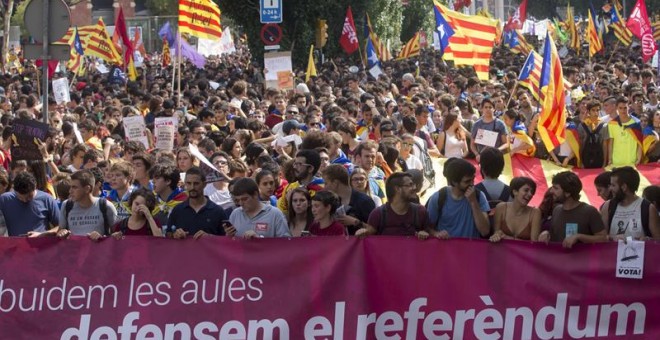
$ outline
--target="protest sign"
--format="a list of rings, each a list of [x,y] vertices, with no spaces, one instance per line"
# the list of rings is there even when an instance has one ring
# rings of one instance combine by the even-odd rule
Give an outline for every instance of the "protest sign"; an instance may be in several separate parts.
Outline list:
[[[65,77],[63,78],[56,79],[52,81],[52,85],[54,98],[57,104],[60,105],[71,101],[70,96],[69,86],[68,79]]]
[[[34,120],[18,119],[13,121],[12,125],[13,129],[11,150],[12,160],[42,160],[43,157],[38,148],[37,140],[44,142],[48,131],[48,125]]]
[[[150,149],[146,126],[144,120],[143,116],[130,116],[123,118],[122,123],[124,127],[127,141],[137,141],[143,144],[146,149]]]
[[[569,252],[559,244],[543,244],[506,240],[498,244],[473,239],[431,240],[397,237],[346,238],[339,237],[239,240],[223,237],[180,240],[128,236],[121,240],[110,239],[92,243],[85,236],[62,240],[55,238],[5,238],[1,240],[0,283],[0,325],[5,339],[197,339],[199,334],[215,339],[538,339],[614,338],[629,339],[660,339],[660,294],[656,286],[660,279],[660,263],[649,260],[643,278],[638,280],[616,278],[614,272],[617,243],[577,244]],[[648,258],[660,257],[660,245],[647,241],[646,251]]]
[[[174,148],[175,131],[178,124],[177,118],[173,117],[159,117],[155,118],[154,127],[155,143],[155,147],[160,150],[170,151]]]
[[[197,158],[200,162],[200,168],[205,176],[205,182],[209,183],[221,181],[229,182],[231,179],[213,165],[199,150],[195,145],[189,143],[189,149],[192,155]]]
[[[280,89],[293,89],[293,76],[291,56],[291,51],[286,52],[277,52],[264,54],[264,69],[266,84],[267,87],[274,87]]]

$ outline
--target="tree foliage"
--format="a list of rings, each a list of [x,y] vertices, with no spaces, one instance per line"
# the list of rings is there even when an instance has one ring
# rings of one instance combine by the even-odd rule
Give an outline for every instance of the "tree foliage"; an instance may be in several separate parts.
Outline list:
[[[409,5],[404,8],[403,13],[403,17],[401,33],[401,39],[403,44],[413,37],[415,33],[419,31],[432,32],[435,20],[433,10],[433,2],[428,0],[410,0]]]
[[[150,0],[146,2],[146,8],[150,11],[151,15],[156,16],[177,15],[178,5],[178,1],[166,0]]]
[[[320,0],[286,0],[283,7],[283,21],[280,25],[283,32],[283,38],[279,44],[282,50],[291,50],[294,61],[294,67],[302,68],[305,64],[310,45],[315,42],[316,19],[326,19],[328,26],[328,37],[326,46],[322,50],[327,57],[346,56],[339,46],[339,42],[348,5],[351,6],[362,50],[364,47],[363,32],[365,21],[365,12],[369,13],[372,25],[383,42],[390,40],[398,42],[401,29],[402,8],[400,1],[382,0],[338,0],[334,1]],[[260,38],[260,31],[263,25],[259,22],[259,0],[246,0],[244,1],[222,1],[218,2],[224,17],[228,17],[240,26],[239,30],[246,33],[251,51],[257,60],[261,60],[264,52],[264,46]],[[351,57],[357,62],[360,53],[355,53]]]

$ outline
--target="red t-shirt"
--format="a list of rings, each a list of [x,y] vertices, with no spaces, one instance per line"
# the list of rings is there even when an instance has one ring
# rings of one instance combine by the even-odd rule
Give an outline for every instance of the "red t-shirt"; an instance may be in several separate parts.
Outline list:
[[[368,220],[368,224],[377,230],[377,235],[406,236],[414,236],[416,232],[425,230],[429,223],[429,219],[428,214],[424,206],[415,204],[410,207],[405,215],[399,215],[391,208],[390,204],[385,204],[380,207],[373,210],[370,215]],[[384,209],[387,209],[385,220],[381,222],[382,214]]]
[[[317,236],[342,236],[347,235],[346,229],[344,225],[337,221],[333,221],[331,225],[325,228],[321,228],[320,223],[315,220],[309,227],[310,234]]]
[[[119,221],[113,225],[112,229],[112,233],[122,231],[124,236],[151,236],[153,235],[148,221],[145,221],[145,224],[139,229],[135,230],[128,228],[128,220],[130,217]],[[161,226],[157,220],[154,220],[158,228],[161,229]]]

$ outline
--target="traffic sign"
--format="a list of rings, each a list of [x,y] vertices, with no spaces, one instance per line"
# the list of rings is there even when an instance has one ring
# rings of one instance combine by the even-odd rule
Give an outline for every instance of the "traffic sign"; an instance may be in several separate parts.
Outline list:
[[[69,8],[63,0],[49,0],[48,9],[48,32],[49,42],[55,42],[64,36],[67,32],[70,26],[70,15]],[[26,29],[31,36],[36,40],[41,42],[43,35],[43,28],[46,23],[43,20],[43,0],[32,0],[27,6],[24,13],[24,21]]]
[[[261,30],[261,39],[263,43],[267,46],[274,45],[278,44],[281,40],[282,36],[282,30],[280,26],[276,24],[265,24]]]
[[[260,21],[265,24],[272,23],[282,23],[283,18],[282,11],[282,0],[260,0]]]

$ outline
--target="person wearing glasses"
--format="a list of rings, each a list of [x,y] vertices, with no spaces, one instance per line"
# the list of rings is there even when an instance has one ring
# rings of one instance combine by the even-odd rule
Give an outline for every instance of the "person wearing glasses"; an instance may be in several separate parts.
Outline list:
[[[226,210],[235,207],[228,188],[229,181],[228,183],[229,178],[226,180],[222,180],[208,183],[204,189],[204,195],[213,202]],[[212,164],[220,171],[225,174],[229,173],[229,163],[230,158],[229,155],[221,151],[220,152],[216,152],[209,158]]]
[[[312,197],[316,191],[322,190],[324,184],[323,179],[317,176],[321,162],[320,156],[318,151],[310,149],[299,150],[294,160],[293,165],[296,181],[288,184],[279,200],[277,206],[286,216],[288,209],[289,191],[298,187],[305,187],[309,192]]]

